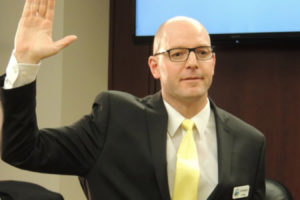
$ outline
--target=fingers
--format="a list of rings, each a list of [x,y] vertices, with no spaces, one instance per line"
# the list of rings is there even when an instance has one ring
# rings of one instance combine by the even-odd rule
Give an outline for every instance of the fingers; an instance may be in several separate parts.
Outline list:
[[[39,16],[44,17],[45,17],[47,9],[47,0],[40,0],[38,12]]]
[[[31,15],[32,9],[31,11],[32,5],[34,0],[26,0],[23,11],[22,16],[23,17],[27,17]]]
[[[31,7],[31,15],[34,16],[38,15],[39,9],[40,0],[34,0]]]
[[[39,15],[41,17],[45,17],[50,20],[53,20],[54,16],[55,0],[26,0],[23,11],[22,16],[24,17],[35,16]]]
[[[45,14],[46,19],[51,20],[49,21],[53,21],[54,16],[55,0],[49,0],[45,3],[47,3],[47,7],[46,16]]]

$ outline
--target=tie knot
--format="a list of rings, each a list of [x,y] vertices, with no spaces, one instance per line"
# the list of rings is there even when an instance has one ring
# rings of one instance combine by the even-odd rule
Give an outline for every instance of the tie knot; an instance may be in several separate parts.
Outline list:
[[[182,126],[186,131],[191,130],[193,129],[194,123],[193,121],[189,119],[185,119],[182,123]]]

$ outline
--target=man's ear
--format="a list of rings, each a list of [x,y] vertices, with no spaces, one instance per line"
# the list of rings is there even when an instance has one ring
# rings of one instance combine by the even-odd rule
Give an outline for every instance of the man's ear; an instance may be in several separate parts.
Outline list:
[[[213,74],[214,76],[216,62],[216,54],[214,52],[213,56],[212,60],[213,58]]]
[[[152,74],[155,79],[159,79],[160,77],[160,73],[158,65],[158,61],[157,57],[153,56],[150,56],[148,59],[148,65]]]

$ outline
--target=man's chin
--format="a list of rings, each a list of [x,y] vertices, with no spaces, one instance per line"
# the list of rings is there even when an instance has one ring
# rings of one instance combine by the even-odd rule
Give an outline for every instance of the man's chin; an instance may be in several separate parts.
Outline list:
[[[188,100],[188,99],[193,100],[195,100],[205,98],[207,97],[207,92],[202,90],[201,90],[197,89],[199,90],[194,90],[184,91],[182,94],[182,98]]]

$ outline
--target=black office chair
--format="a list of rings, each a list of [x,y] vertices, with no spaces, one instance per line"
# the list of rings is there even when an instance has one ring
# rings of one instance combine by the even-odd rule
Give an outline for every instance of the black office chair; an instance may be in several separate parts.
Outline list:
[[[285,186],[281,183],[272,179],[268,178],[267,177],[265,181],[266,185],[266,195],[265,200],[293,200],[293,198],[290,192],[286,186]]]
[[[19,181],[0,181],[0,199],[3,200],[64,200],[63,196],[61,194],[47,190],[47,189],[39,185],[27,182]]]

